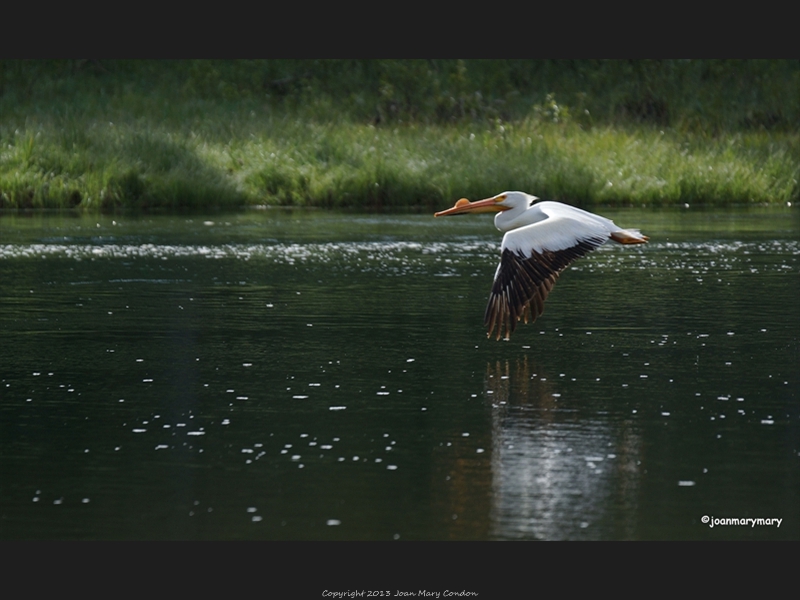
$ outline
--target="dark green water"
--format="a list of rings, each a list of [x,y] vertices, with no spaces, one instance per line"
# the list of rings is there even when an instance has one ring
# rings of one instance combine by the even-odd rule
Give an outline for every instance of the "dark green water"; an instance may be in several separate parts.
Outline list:
[[[501,539],[800,539],[800,413],[798,409],[800,228],[796,209],[740,211],[602,211],[622,226],[642,228],[652,242],[632,248],[608,244],[564,272],[539,322],[518,328],[508,343],[486,340],[482,319],[501,240],[489,217],[434,219],[427,215],[394,216],[272,211],[195,217],[85,217],[50,214],[0,215],[0,539],[317,539],[402,540]],[[780,525],[709,526],[702,517],[783,519]]]

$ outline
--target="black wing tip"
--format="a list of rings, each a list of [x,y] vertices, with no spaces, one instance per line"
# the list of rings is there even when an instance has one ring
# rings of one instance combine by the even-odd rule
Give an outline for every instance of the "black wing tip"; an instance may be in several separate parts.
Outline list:
[[[491,338],[496,329],[496,340],[504,339],[508,340],[516,328],[517,323],[522,320],[526,323],[533,323],[543,314],[545,302],[561,272],[575,260],[594,250],[605,242],[605,238],[596,237],[582,240],[576,245],[561,251],[532,252],[531,257],[505,249],[502,254],[500,268],[494,282],[485,314],[484,324],[488,329],[487,337]]]

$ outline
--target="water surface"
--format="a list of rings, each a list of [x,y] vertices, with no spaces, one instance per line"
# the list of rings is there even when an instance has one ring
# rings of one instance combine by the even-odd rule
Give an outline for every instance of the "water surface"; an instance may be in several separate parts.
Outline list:
[[[428,215],[363,215],[314,211],[259,211],[201,216],[80,216],[45,213],[0,216],[0,536],[4,539],[280,539],[437,540],[456,539],[797,539],[800,535],[800,431],[797,390],[800,277],[800,227],[793,209],[603,211],[622,226],[642,228],[652,242],[635,248],[608,244],[564,272],[537,323],[519,327],[509,342],[487,340],[481,319],[497,262],[500,237],[488,217],[434,219]],[[722,518],[778,518],[782,525],[709,525]]]

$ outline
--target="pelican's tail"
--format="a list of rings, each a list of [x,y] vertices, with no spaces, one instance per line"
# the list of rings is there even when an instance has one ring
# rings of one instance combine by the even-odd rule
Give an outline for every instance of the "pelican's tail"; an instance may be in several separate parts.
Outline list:
[[[646,243],[649,239],[649,237],[642,235],[639,230],[619,230],[611,233],[609,237],[615,241],[622,244],[633,244]]]

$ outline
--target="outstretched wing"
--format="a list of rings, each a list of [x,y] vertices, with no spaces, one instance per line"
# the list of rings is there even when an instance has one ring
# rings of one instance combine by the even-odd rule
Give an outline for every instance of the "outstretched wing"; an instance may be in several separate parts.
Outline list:
[[[501,261],[496,272],[485,315],[485,323],[490,338],[496,329],[496,339],[508,338],[515,329],[518,321],[532,322],[542,314],[545,301],[561,272],[572,262],[598,247],[610,238],[606,226],[583,219],[577,220],[561,216],[551,216],[545,220],[507,232],[503,240]]]

